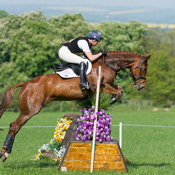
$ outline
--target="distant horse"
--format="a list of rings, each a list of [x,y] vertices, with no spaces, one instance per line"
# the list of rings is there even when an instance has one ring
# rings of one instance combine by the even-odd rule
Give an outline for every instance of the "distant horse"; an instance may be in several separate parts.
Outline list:
[[[2,97],[2,101],[0,107],[0,119],[6,108],[10,105],[13,99],[13,90],[18,87],[22,86],[19,95],[19,101],[21,112],[18,118],[13,122],[10,125],[9,131],[1,151],[0,152],[0,157],[2,157],[3,163],[7,158],[12,149],[13,144],[15,136],[25,123],[33,116],[40,112],[43,106],[48,102],[52,100],[64,101],[77,100],[84,98],[87,94],[89,90],[81,90],[79,86],[80,81],[80,77],[69,79],[62,78],[57,74],[56,73],[52,74],[39,76],[29,81],[16,84],[8,88]],[[144,89],[146,81],[147,66],[147,62],[150,57],[145,54],[144,56],[130,52],[122,51],[107,51],[107,56],[103,57],[96,61],[92,63],[92,71],[87,77],[90,84],[94,84],[95,86],[91,88],[92,92],[96,92],[97,80],[97,70],[99,66],[101,66],[102,72],[102,81],[100,91],[106,93],[111,94],[114,102],[121,98],[123,90],[121,86],[114,85],[114,79],[117,73],[121,70],[126,72],[125,68],[129,68],[131,73],[127,73],[132,77],[136,88],[138,90]]]

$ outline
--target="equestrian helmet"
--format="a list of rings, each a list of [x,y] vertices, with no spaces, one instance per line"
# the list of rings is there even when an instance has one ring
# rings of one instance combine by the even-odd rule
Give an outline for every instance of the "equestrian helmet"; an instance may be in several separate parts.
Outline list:
[[[90,40],[91,39],[95,40],[99,42],[103,39],[101,33],[95,30],[94,30],[90,32],[89,33],[87,36]]]

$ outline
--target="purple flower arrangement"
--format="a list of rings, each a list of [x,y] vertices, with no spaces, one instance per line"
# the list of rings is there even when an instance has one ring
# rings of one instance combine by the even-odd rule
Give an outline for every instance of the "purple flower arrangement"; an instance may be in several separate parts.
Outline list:
[[[110,116],[109,114],[105,114],[105,112],[102,108],[100,112],[95,113],[94,106],[91,106],[93,107],[87,110],[86,107],[84,110],[80,110],[80,111],[82,114],[82,116],[77,120],[78,124],[78,126],[75,133],[76,139],[76,140],[80,140],[84,141],[88,140],[92,140],[93,136],[94,124],[94,122],[97,116],[96,131],[96,141],[102,142],[105,141],[114,141],[116,140],[112,138],[114,137],[110,137],[112,115]]]

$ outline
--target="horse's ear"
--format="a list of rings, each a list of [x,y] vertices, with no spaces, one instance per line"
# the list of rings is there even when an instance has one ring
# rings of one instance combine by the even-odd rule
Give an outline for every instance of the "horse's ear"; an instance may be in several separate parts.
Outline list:
[[[148,55],[146,53],[145,55],[145,59],[146,61],[152,56],[150,55],[146,56]]]

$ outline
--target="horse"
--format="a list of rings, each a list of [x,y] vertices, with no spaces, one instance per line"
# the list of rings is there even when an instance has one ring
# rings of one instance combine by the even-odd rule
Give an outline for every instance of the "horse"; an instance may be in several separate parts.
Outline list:
[[[52,100],[62,101],[79,100],[84,98],[87,94],[89,90],[81,90],[79,86],[80,81],[79,77],[68,79],[61,78],[58,74],[54,73],[53,74],[43,75],[37,77],[29,81],[16,84],[8,88],[2,97],[2,101],[0,107],[0,118],[1,118],[5,110],[11,103],[13,99],[13,90],[18,87],[22,87],[19,93],[19,103],[21,111],[19,116],[14,122],[10,123],[9,131],[1,151],[0,152],[0,158],[2,157],[3,163],[8,157],[11,152],[15,137],[18,132],[25,124],[31,117],[39,113],[43,106],[48,102]],[[123,51],[107,51],[107,55],[101,57],[97,60],[92,63],[92,71],[87,75],[88,83],[96,85],[90,88],[92,92],[96,92],[97,82],[98,75],[97,74],[99,66],[101,66],[102,73],[101,74],[101,79],[100,92],[108,93],[112,95],[113,103],[120,99],[124,89],[120,86],[114,84],[114,80],[117,73],[121,70],[125,71],[128,75],[132,77],[135,87],[138,91],[144,88],[146,83],[147,63],[151,55],[142,55],[131,52]],[[130,73],[125,70],[126,68],[130,69]]]

